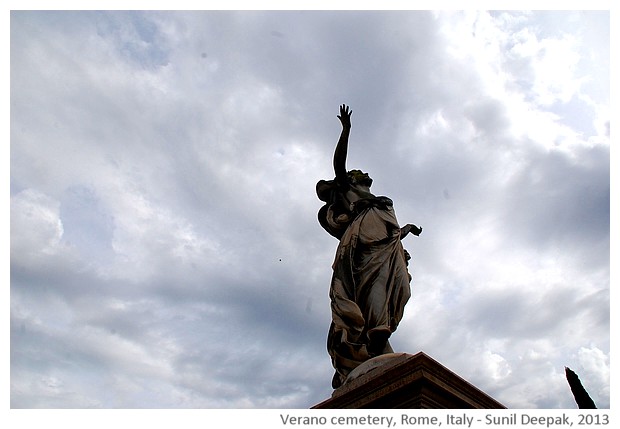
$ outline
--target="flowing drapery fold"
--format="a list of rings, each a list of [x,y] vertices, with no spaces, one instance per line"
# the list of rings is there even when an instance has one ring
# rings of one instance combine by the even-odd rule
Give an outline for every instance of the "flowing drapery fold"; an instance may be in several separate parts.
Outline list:
[[[332,384],[334,388],[339,387],[354,368],[374,356],[392,352],[388,339],[395,330],[402,318],[405,305],[410,297],[410,277],[407,267],[407,260],[400,239],[401,232],[389,197],[376,197],[360,200],[348,208],[340,203],[339,195],[325,195],[328,204],[319,212],[321,224],[333,235],[340,239],[333,266],[333,274],[330,289],[332,320],[327,339],[327,347],[336,371]],[[333,192],[338,192],[334,184]]]

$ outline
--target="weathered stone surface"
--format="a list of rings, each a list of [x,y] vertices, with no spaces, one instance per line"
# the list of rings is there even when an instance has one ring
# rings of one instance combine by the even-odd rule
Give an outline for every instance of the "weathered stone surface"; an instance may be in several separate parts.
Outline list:
[[[332,397],[312,407],[319,409],[345,409],[374,408],[397,409],[501,409],[506,407],[497,401],[422,352],[413,355],[404,353],[385,354],[367,361],[351,372],[342,386],[334,391]]]
[[[333,273],[330,288],[332,319],[327,340],[327,346],[335,371],[331,386],[337,388],[342,385],[351,371],[364,362],[379,355],[393,352],[389,339],[403,317],[404,308],[411,295],[410,288],[411,276],[407,268],[410,255],[402,246],[401,240],[409,234],[419,235],[423,229],[409,223],[401,228],[396,218],[391,198],[376,196],[370,191],[372,180],[368,174],[358,170],[347,171],[346,166],[351,112],[347,106],[341,105],[339,117],[343,128],[334,153],[334,166],[335,178],[331,180],[321,180],[316,184],[317,197],[326,204],[318,212],[319,222],[328,233],[340,240],[332,267]]]

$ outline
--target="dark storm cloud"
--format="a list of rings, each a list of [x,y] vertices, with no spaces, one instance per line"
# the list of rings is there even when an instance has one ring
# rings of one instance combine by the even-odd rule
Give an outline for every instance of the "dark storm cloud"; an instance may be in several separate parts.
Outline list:
[[[610,208],[608,148],[596,147],[587,149],[580,149],[569,155],[562,153],[539,153],[532,157],[521,172],[515,177],[506,199],[506,212],[514,214],[510,218],[518,237],[523,237],[538,245],[569,245],[572,251],[589,253],[600,244],[603,253],[609,252],[609,222]],[[599,260],[605,263],[604,253]]]
[[[609,404],[609,137],[602,128],[608,103],[597,88],[576,84],[584,75],[601,76],[599,68],[590,70],[580,59],[606,50],[576,43],[592,16],[543,15],[565,31],[541,33],[535,14],[399,12],[12,12],[11,19],[11,395],[12,407],[306,408],[328,397],[332,371],[324,342],[330,319],[328,290],[336,242],[317,223],[316,181],[333,178],[332,155],[339,133],[338,104],[349,103],[354,111],[348,166],[370,171],[375,192],[393,197],[399,220],[424,226],[423,236],[406,238],[405,245],[412,254],[413,295],[393,343],[400,351],[426,352],[511,407],[572,406],[560,376],[563,365],[587,369],[600,405]],[[548,79],[550,46],[568,54],[560,86]],[[572,124],[572,107],[588,110],[588,126]]]

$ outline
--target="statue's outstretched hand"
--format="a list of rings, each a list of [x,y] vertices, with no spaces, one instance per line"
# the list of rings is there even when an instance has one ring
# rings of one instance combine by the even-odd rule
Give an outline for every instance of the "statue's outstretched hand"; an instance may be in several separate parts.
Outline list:
[[[412,224],[408,224],[401,228],[401,239],[403,238],[410,233],[415,234],[413,235],[419,236],[422,232],[422,228]]]
[[[344,104],[340,106],[340,115],[337,116],[340,120],[342,124],[343,128],[350,128],[351,126],[351,122],[350,117],[352,112],[353,111],[349,109],[349,107]]]

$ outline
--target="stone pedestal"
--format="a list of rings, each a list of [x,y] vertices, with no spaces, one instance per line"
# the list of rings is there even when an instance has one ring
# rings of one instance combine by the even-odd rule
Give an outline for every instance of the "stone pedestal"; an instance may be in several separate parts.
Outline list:
[[[332,397],[312,407],[316,409],[358,409],[363,408],[406,409],[500,409],[507,408],[422,352],[413,355],[404,353],[396,353],[379,356],[364,363],[351,372],[346,382],[332,394]]]

